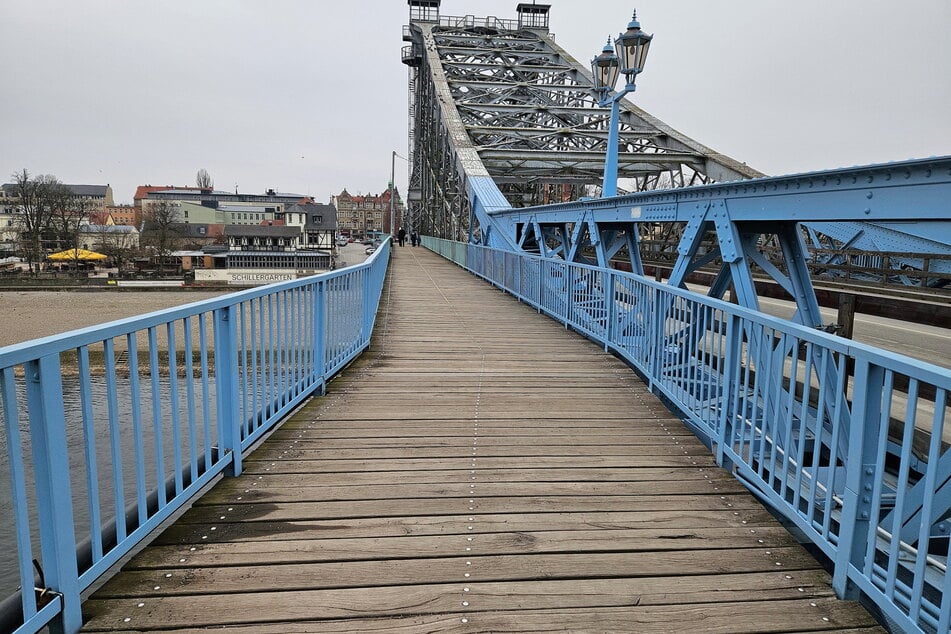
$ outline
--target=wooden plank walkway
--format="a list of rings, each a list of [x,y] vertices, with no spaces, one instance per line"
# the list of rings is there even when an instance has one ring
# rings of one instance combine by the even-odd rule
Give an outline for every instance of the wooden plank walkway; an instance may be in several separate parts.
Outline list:
[[[498,632],[509,631],[722,632],[883,631],[859,605],[834,599],[828,575],[730,475],[718,469],[707,451],[622,363],[595,345],[421,248],[397,247],[371,349],[330,386],[327,397],[308,403],[247,460],[242,478],[224,479],[84,604],[88,630],[172,630],[227,626],[236,632]]]

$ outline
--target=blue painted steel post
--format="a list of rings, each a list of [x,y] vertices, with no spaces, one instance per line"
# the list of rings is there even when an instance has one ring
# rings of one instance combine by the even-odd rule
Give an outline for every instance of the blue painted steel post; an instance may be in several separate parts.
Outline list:
[[[736,415],[733,405],[733,396],[739,392],[739,383],[743,338],[742,320],[737,314],[724,315],[728,319],[726,334],[726,354],[721,370],[723,382],[720,388],[720,418],[718,422],[718,439],[716,457],[718,465],[732,473],[734,468],[732,457],[733,453],[733,428]]]
[[[649,364],[651,371],[648,376],[648,386],[650,391],[654,393],[655,383],[661,382],[665,360],[665,333],[667,309],[665,295],[659,286],[654,286],[650,288],[653,310],[650,314],[651,322],[647,325],[651,334],[648,344],[650,348],[646,357],[650,359]]]
[[[884,370],[881,366],[874,366],[867,360],[857,360],[855,374],[852,418],[848,436],[848,455],[846,461],[846,479],[841,519],[841,526],[833,576],[833,589],[840,598],[857,599],[859,590],[848,580],[849,567],[853,566],[859,570],[863,570],[869,531],[873,529],[871,511],[871,495],[873,484],[884,464],[878,464],[879,449],[877,440],[881,423]]]
[[[363,321],[361,335],[362,341],[369,342],[372,337],[373,319],[374,316],[372,306],[373,305],[371,288],[372,284],[370,283],[373,273],[372,269],[365,269],[365,279],[363,280],[362,309],[362,317]]]
[[[58,354],[52,354],[29,362],[25,365],[28,378],[26,385],[29,420],[35,476],[35,491],[45,586],[62,595],[63,610],[60,618],[51,623],[52,632],[77,632],[83,624],[78,573],[69,468],[69,457],[67,449],[60,362]]]
[[[615,302],[615,275],[609,268],[604,275],[604,297],[603,297],[606,319],[604,337],[604,351],[609,352],[609,343],[616,343],[616,330],[617,314]]]
[[[314,343],[315,367],[314,365],[315,380],[320,382],[319,393],[323,396],[326,392],[326,327],[325,315],[327,303],[327,286],[325,280],[320,280],[316,285],[314,303],[314,322],[313,326],[315,339]]]
[[[232,305],[214,311],[214,355],[216,390],[218,434],[220,455],[224,457],[230,452],[229,466],[225,469],[225,475],[234,476],[240,475],[242,471],[241,442],[241,423],[238,419],[237,405],[239,401],[237,355],[237,328],[236,307]]]
[[[617,195],[618,161],[619,129],[619,101],[628,91],[624,90],[614,96],[611,100],[611,111],[603,180],[602,197],[613,197]]]

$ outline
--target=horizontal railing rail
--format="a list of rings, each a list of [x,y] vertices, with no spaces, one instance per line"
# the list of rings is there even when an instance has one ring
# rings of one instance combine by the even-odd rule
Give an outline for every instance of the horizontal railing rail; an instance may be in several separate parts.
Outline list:
[[[951,626],[951,575],[948,571],[949,533],[951,529],[951,402],[951,371],[631,274],[509,251],[424,237],[422,244],[621,356],[644,376],[652,390],[666,398],[712,449],[720,465],[730,470],[758,496],[796,525],[833,563],[833,585],[840,597],[855,598],[862,592],[904,631],[947,632]]]
[[[220,474],[237,475],[242,471],[242,456],[292,410],[314,393],[322,393],[328,380],[369,345],[390,252],[389,239],[363,264],[324,274],[248,290],[176,308],[0,348],[0,463],[0,504],[0,596],[10,595],[0,606],[0,631],[35,632],[50,624],[58,631],[75,632],[82,626],[81,593]]]

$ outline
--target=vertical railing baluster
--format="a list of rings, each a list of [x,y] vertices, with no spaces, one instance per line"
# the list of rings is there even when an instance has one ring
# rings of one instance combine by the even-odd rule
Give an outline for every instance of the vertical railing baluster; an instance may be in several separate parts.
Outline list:
[[[131,403],[131,414],[132,430],[134,441],[136,493],[139,526],[146,521],[148,515],[144,440],[141,404],[141,387],[140,383],[137,339],[136,332],[132,331],[127,336],[127,343],[129,374],[129,388]]]
[[[824,379],[828,375],[829,361],[832,356],[832,350],[824,348],[821,351],[821,361],[818,369],[819,385],[816,419],[814,425],[814,433],[810,483],[808,491],[808,509],[807,518],[809,525],[815,529],[816,502],[818,489],[820,462],[822,451],[826,412],[824,405],[829,387]]]
[[[872,529],[870,501],[864,484],[870,484],[876,470],[874,462],[879,423],[881,415],[884,368],[872,364],[867,358],[855,358],[855,378],[853,384],[853,408],[848,440],[848,455],[846,463],[846,483],[841,514],[838,550],[834,562],[833,587],[840,598],[857,599],[858,593],[857,588],[849,583],[849,569],[852,565],[859,570],[864,569],[865,547],[868,531]]]
[[[734,387],[739,384],[742,337],[737,334],[741,332],[740,316],[735,315],[729,315],[726,334],[728,345],[719,374],[724,378],[717,395],[721,403],[721,408],[717,436],[718,440],[716,456],[717,462],[720,466],[732,472],[733,468],[731,456],[733,452],[733,428],[737,407],[736,403],[740,389]],[[726,447],[731,448],[728,453]],[[731,407],[730,398],[733,404]]]
[[[226,456],[230,453],[226,475],[233,476],[241,475],[242,467],[242,451],[239,422],[236,418],[235,407],[238,401],[236,374],[237,357],[236,353],[237,337],[236,311],[233,305],[214,310],[214,339],[218,434],[221,456]]]
[[[37,610],[35,593],[30,590],[34,584],[34,577],[30,522],[26,484],[26,471],[21,438],[19,409],[16,390],[16,379],[14,367],[0,368],[0,391],[2,395],[3,414],[9,463],[12,500],[12,514],[16,537],[16,549],[20,583],[29,591],[21,593],[21,605],[25,620],[35,615]]]
[[[83,438],[86,478],[86,493],[93,562],[97,561],[103,557],[101,510],[97,456],[95,421],[92,403],[93,399],[90,382],[91,372],[88,346],[83,346],[78,349],[78,360],[80,404],[83,432]]]
[[[245,302],[240,302],[237,307],[238,331],[240,339],[239,350],[239,363],[238,368],[241,402],[239,417],[243,438],[250,436],[257,428],[255,418],[248,409],[249,389],[249,380],[247,372],[248,364],[247,319],[247,307]]]
[[[667,314],[666,301],[666,293],[658,286],[651,286],[651,304],[654,309],[650,314],[648,326],[650,334],[650,338],[648,342],[648,357],[649,361],[648,384],[649,389],[653,392],[656,384],[660,382],[663,370],[664,362],[665,334]]]
[[[155,326],[148,328],[149,361],[150,379],[152,399],[152,420],[155,456],[156,487],[158,494],[158,502],[159,508],[164,507],[167,502],[165,483],[166,479],[164,460],[164,439],[161,406],[161,397],[157,335]]]
[[[121,435],[116,377],[115,348],[112,338],[103,341],[105,366],[107,416],[111,451],[112,469],[113,495],[117,541],[121,542],[127,535],[125,508],[125,499],[123,465],[123,451]]]
[[[826,496],[823,509],[824,514],[822,529],[823,534],[828,539],[832,532],[832,511],[835,500],[835,485],[838,462],[841,458],[844,470],[847,457],[839,454],[839,448],[841,436],[849,433],[849,429],[844,429],[843,414],[848,408],[846,395],[847,385],[847,369],[851,360],[846,353],[841,353],[838,359],[837,366],[837,375],[836,398],[831,417],[832,431],[829,442],[830,466],[826,478]]]
[[[789,486],[789,473],[793,458],[792,454],[794,419],[798,387],[799,349],[800,340],[796,337],[791,337],[791,343],[787,344],[790,351],[790,371],[788,389],[786,396],[786,406],[784,410],[783,429],[782,463],[778,480],[779,492],[784,501],[788,501],[786,497]],[[782,346],[786,346],[784,337]]]
[[[909,384],[906,406],[906,413],[902,438],[902,454],[897,470],[896,499],[892,514],[893,520],[890,528],[892,537],[889,542],[888,555],[888,562],[883,592],[890,600],[894,601],[898,577],[897,573],[899,564],[902,527],[905,512],[906,492],[909,486],[912,468],[914,431],[917,415],[918,382],[913,380]]]
[[[269,420],[275,411],[277,384],[274,332],[275,327],[274,322],[274,303],[273,296],[269,294],[266,298],[267,329],[267,338],[265,352],[267,362],[268,374],[268,386],[266,400],[266,414],[261,421]],[[261,311],[263,316],[265,311]]]
[[[169,403],[172,444],[173,473],[175,496],[179,495],[183,491],[181,440],[180,399],[177,362],[177,346],[174,320],[166,323],[167,335],[169,379]]]
[[[605,280],[603,298],[605,310],[604,311],[606,322],[604,336],[604,350],[607,352],[612,345],[616,348],[620,348],[616,340],[617,336],[616,332],[617,328],[617,309],[615,297],[615,277],[613,271],[607,271],[604,276]]]
[[[313,369],[314,375],[313,379],[315,383],[319,383],[320,394],[324,395],[326,388],[326,380],[325,376],[327,343],[325,333],[326,328],[325,319],[325,314],[327,299],[327,281],[319,280],[314,284],[313,310],[313,328],[314,336],[313,341],[315,362]]]
[[[947,403],[947,390],[937,388],[935,396],[928,455],[928,466],[924,475],[924,491],[917,540],[918,547],[915,560],[909,615],[913,621],[920,623],[923,596],[925,592],[925,571],[929,554],[930,537],[933,521],[933,510],[935,503],[939,466],[942,450],[944,431],[944,414]],[[945,575],[949,574],[946,569]]]
[[[194,374],[194,355],[192,330],[193,322],[193,317],[185,317],[183,321],[183,335],[184,359],[186,390],[186,402],[188,425],[188,442],[189,454],[190,482],[194,482],[198,476],[197,426],[196,419],[196,408]]]
[[[198,315],[200,362],[200,368],[202,380],[202,429],[204,444],[205,471],[210,470],[213,461],[212,451],[214,443],[212,437],[211,425],[210,382],[209,378],[210,368],[208,353],[207,321],[205,311]]]
[[[256,427],[262,416],[263,399],[259,398],[263,383],[259,368],[259,359],[260,349],[258,337],[258,314],[259,299],[250,299],[249,304],[249,334],[251,350],[251,407],[250,416],[253,421],[251,426]]]
[[[28,411],[41,553],[45,583],[48,587],[62,595],[63,610],[59,618],[51,624],[51,632],[77,632],[82,624],[82,616],[73,515],[73,501],[70,482],[60,359],[58,354],[50,354],[25,363]],[[30,584],[31,571],[23,580]]]

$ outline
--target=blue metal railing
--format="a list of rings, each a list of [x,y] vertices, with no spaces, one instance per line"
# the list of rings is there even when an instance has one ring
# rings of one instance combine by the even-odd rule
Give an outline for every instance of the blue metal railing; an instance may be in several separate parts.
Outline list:
[[[822,550],[834,566],[833,584],[839,596],[853,598],[864,592],[902,631],[948,632],[951,625],[951,575],[948,571],[949,533],[951,529],[951,402],[951,371],[630,274],[509,251],[424,237],[422,244],[622,356],[645,377],[652,390],[668,398],[713,451],[721,465],[729,469],[757,495],[789,519]]]
[[[9,592],[18,585],[27,591],[16,592],[0,607],[0,631],[36,632],[50,622],[58,631],[77,632],[82,623],[80,593],[218,475],[240,474],[243,453],[311,394],[322,392],[327,380],[369,345],[390,252],[389,239],[363,264],[320,275],[235,293],[222,297],[0,349],[0,461],[9,463],[0,473],[0,485],[9,483],[9,495],[0,486],[0,530],[9,529],[8,543],[0,542]]]

